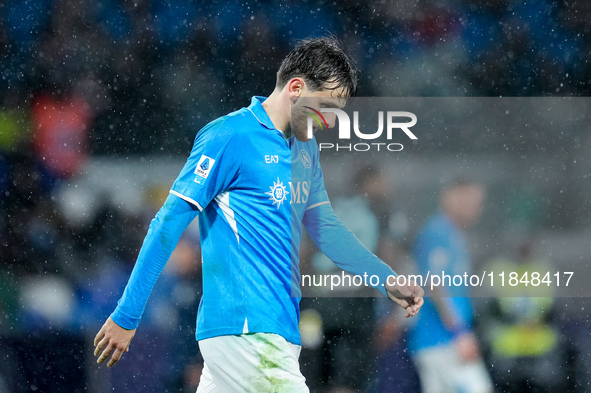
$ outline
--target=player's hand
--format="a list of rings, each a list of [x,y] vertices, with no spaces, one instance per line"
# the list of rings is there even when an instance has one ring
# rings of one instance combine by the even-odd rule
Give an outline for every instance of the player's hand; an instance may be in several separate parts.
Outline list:
[[[96,336],[94,340],[94,344],[95,348],[94,352],[94,356],[99,356],[96,363],[102,363],[112,354],[107,366],[111,367],[119,361],[123,353],[129,351],[129,345],[137,329],[129,330],[123,328],[118,325],[109,317]]]
[[[480,358],[480,352],[477,340],[475,336],[472,332],[468,332],[458,336],[455,340],[455,345],[462,360],[467,363],[475,361]]]
[[[424,302],[423,295],[424,297],[424,290],[413,281],[408,284],[403,286],[398,285],[395,283],[392,285],[386,283],[386,288],[389,298],[406,310],[406,318],[414,316],[418,313]]]

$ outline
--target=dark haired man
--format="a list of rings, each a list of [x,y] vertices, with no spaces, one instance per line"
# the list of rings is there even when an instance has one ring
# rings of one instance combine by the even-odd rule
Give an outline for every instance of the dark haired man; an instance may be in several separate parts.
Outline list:
[[[290,135],[290,130],[304,129],[293,125],[304,117],[291,118],[304,96],[339,102],[354,94],[356,87],[355,69],[335,39],[321,38],[301,42],[284,60],[277,75],[277,86],[269,98],[253,97],[250,105],[211,122],[198,133],[189,159],[172,187],[169,197],[152,222],[126,289],[117,307],[96,336],[95,343],[99,364],[111,356],[108,366],[113,366],[128,347],[139,321],[150,291],[184,230],[195,217],[199,216],[203,262],[203,295],[198,314],[196,335],[205,364],[198,392],[308,392],[298,364],[300,341],[298,328],[299,312],[299,246],[303,224],[319,247],[338,265],[353,274],[377,275],[380,279],[379,290],[407,310],[407,316],[416,315],[423,302],[421,288],[413,285],[402,287],[387,284],[387,276],[394,274],[391,268],[366,249],[336,218],[330,206],[318,160],[318,149],[315,141],[308,141],[306,133]]]

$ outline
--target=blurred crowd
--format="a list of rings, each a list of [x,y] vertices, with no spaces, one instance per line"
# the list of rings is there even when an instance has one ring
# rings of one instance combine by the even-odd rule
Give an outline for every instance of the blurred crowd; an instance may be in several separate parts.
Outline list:
[[[279,62],[297,40],[331,32],[340,38],[362,71],[359,96],[495,96],[588,95],[591,77],[589,27],[591,8],[585,1],[449,0],[381,1],[363,5],[352,1],[329,2],[217,2],[170,0],[166,1],[10,0],[0,3],[0,107],[29,111],[39,97],[48,94],[55,100],[75,101],[84,107],[88,122],[89,145],[93,153],[104,154],[183,151],[198,127],[210,119],[241,106],[254,94],[268,94],[273,87]]]
[[[162,199],[162,192],[151,193],[140,211],[129,212],[101,195],[92,209],[75,210],[85,203],[65,204],[59,186],[80,176],[86,162],[93,157],[186,156],[197,130],[210,120],[247,104],[250,96],[271,93],[280,61],[298,39],[333,33],[343,42],[361,70],[359,96],[589,96],[591,87],[591,4],[585,1],[453,0],[379,1],[368,4],[351,1],[327,2],[262,1],[258,2],[123,0],[9,0],[0,2],[0,261],[0,377],[0,391],[82,391],[89,382],[96,389],[122,389],[117,391],[195,391],[201,365],[193,334],[200,291],[198,229],[192,228],[182,240],[153,295],[132,348],[136,352],[131,372],[114,370],[107,384],[99,374],[92,383],[88,374],[88,338],[111,311],[122,292],[149,223]],[[389,347],[396,365],[405,350],[394,349],[403,329],[363,300],[353,306],[367,314],[357,333],[343,327],[352,321],[324,316],[332,322],[323,341],[312,341],[307,371],[315,387],[350,385],[348,389],[370,389],[353,376],[333,371],[352,357],[375,358],[374,348],[360,353],[354,336],[364,336],[378,323],[381,360]],[[342,199],[344,212],[348,203],[364,207],[375,220],[369,241],[386,259],[396,255],[392,221],[379,197],[389,190],[364,184],[366,200],[358,196]],[[327,312],[312,305],[306,319],[312,327]],[[505,319],[516,317],[510,306],[494,306]],[[52,361],[53,355],[63,358],[40,379],[39,371]],[[383,365],[376,367],[388,381],[395,369]],[[321,271],[326,263],[310,254],[315,269]],[[336,357],[331,354],[337,340],[345,343]],[[378,381],[375,370],[366,370],[370,380]],[[322,359],[323,369],[314,366],[313,358]]]

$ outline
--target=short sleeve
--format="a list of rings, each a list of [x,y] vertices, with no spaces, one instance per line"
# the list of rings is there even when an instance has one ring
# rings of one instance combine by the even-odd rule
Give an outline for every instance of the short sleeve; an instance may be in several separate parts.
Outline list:
[[[237,132],[230,128],[225,121],[219,119],[204,127],[197,135],[192,151],[186,163],[171,189],[170,193],[196,206],[199,210],[203,210],[216,196],[232,187],[236,181],[240,170],[241,156],[237,151],[239,145]]]

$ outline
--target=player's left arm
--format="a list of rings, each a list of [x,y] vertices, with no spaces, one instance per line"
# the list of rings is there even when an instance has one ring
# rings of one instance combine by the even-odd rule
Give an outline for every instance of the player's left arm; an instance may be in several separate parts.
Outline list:
[[[379,278],[379,283],[374,287],[406,310],[407,317],[416,315],[423,303],[424,290],[413,282],[403,286],[398,286],[396,280],[387,281],[389,276],[396,276],[395,271],[365,247],[349,229],[339,221],[332,208],[325,188],[322,170],[319,161],[319,151],[314,139],[306,146],[312,157],[313,165],[313,177],[307,204],[307,209],[304,215],[303,224],[314,242],[322,252],[338,266],[351,274],[362,276],[366,273],[370,277],[374,275]]]
[[[313,206],[305,212],[303,223],[311,238],[322,252],[338,266],[351,274],[369,277],[376,276],[380,279],[376,285],[371,285],[405,309],[408,317],[416,315],[423,303],[424,290],[413,282],[403,286],[397,284],[395,280],[388,280],[388,277],[397,275],[391,268],[365,247],[349,229],[338,220],[329,202]]]

